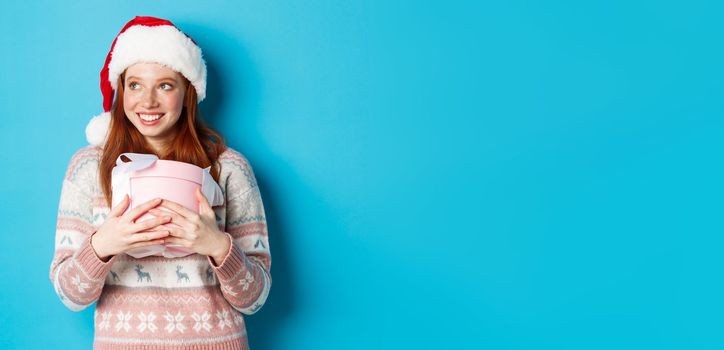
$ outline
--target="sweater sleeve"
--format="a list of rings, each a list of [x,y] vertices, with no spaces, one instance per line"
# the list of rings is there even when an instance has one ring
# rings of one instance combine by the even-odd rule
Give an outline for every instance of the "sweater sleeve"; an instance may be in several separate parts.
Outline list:
[[[271,285],[270,267],[271,261],[266,220],[261,196],[252,171],[247,162],[242,162],[239,171],[232,172],[228,179],[227,190],[226,217],[226,231],[230,235],[232,244],[224,259],[217,267],[209,257],[210,264],[216,273],[220,284],[221,291],[225,298],[236,310],[249,315],[258,311],[266,301]],[[244,189],[240,194],[238,189]]]
[[[56,292],[62,302],[71,310],[78,311],[85,309],[99,298],[104,284],[105,278],[111,267],[112,261],[104,262],[98,258],[90,243],[91,236],[97,229],[93,224],[92,196],[90,195],[91,181],[96,181],[94,162],[93,155],[87,151],[81,150],[73,156],[63,181],[57,219],[54,256],[50,268],[50,278]]]

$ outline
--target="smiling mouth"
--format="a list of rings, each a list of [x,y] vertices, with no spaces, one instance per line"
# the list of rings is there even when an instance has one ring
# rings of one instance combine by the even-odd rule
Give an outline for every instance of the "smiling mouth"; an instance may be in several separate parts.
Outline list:
[[[161,118],[165,114],[141,114],[139,113],[138,115],[141,120],[147,122],[153,122]]]

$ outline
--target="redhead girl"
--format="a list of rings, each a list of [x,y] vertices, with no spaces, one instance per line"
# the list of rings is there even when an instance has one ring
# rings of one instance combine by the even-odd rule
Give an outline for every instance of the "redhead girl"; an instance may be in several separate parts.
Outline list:
[[[96,302],[94,349],[249,349],[244,317],[259,310],[267,298],[271,283],[270,268],[271,260],[264,209],[253,171],[245,157],[227,146],[219,134],[203,124],[196,105],[205,98],[206,66],[197,44],[167,20],[150,17],[137,17],[126,24],[114,41],[100,75],[105,113],[92,119],[85,131],[90,145],[76,152],[71,159],[63,182],[58,214],[54,255],[49,275],[59,299],[71,310],[79,311]],[[125,196],[119,200],[112,198],[112,170],[122,153],[142,153],[207,168],[223,194],[223,204],[212,206],[200,188],[194,194],[199,203],[197,212],[170,200],[158,198],[131,207],[132,198]],[[127,254],[131,251],[158,245],[171,245],[189,250],[189,255],[173,258],[155,255],[137,258]]]

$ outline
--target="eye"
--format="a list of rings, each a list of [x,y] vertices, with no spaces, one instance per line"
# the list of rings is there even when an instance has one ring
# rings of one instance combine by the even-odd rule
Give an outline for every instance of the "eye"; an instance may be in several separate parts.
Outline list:
[[[140,85],[139,83],[135,82],[130,82],[128,85],[129,88],[133,90],[136,90]]]
[[[173,89],[173,85],[172,85],[168,83],[162,83],[160,86],[162,90],[166,90],[167,91]]]

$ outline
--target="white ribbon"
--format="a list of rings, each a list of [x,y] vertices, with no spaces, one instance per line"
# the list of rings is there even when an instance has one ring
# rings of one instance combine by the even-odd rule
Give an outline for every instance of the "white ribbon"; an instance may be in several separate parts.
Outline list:
[[[211,207],[225,204],[224,203],[224,198],[223,193],[220,187],[213,178],[213,177],[210,173],[211,166],[203,169],[201,190]]]

